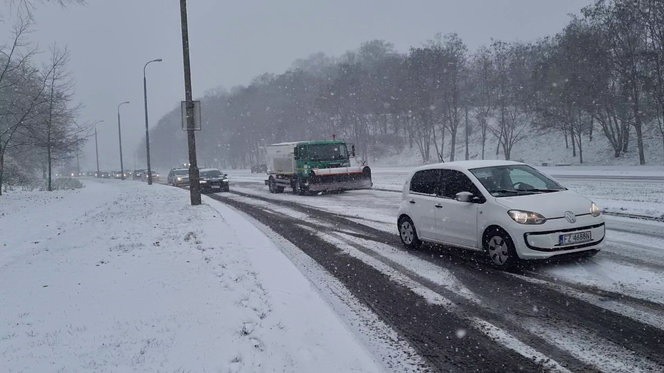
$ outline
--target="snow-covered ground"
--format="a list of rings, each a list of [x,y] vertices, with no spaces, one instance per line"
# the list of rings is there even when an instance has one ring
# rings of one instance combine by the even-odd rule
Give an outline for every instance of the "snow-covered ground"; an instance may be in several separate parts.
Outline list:
[[[219,203],[206,198],[204,206],[189,207],[187,192],[179,189],[128,181],[89,180],[83,190],[54,192],[11,192],[0,198],[0,313],[0,372],[310,372],[379,372],[384,368],[357,335],[273,242],[239,214]]]
[[[664,177],[664,167],[632,167],[582,166],[580,167],[537,167],[544,172],[559,180],[563,185],[595,201],[604,211],[625,213],[656,217],[664,217],[664,181],[659,178]],[[378,167],[373,169],[374,188],[393,191],[401,191],[408,175],[414,167]],[[246,170],[233,170],[228,172],[232,181],[262,183],[266,178],[265,174],[252,174]],[[650,181],[648,177],[658,178]]]
[[[664,279],[658,272],[664,265],[664,222],[651,222],[607,216],[607,240],[604,251],[591,260],[583,264],[565,262],[539,269],[536,274],[547,281],[589,286],[604,290],[633,296],[664,304]],[[344,216],[358,223],[396,235],[395,220],[401,197],[398,193],[371,190],[365,190],[311,197],[303,197],[288,193],[280,194],[271,194],[250,176],[233,177],[237,184],[231,184],[232,190],[251,195],[282,201],[294,202]],[[236,195],[228,197],[247,203],[268,208],[273,211],[307,221],[312,218],[306,214],[266,201]],[[634,194],[614,195],[610,188],[596,193],[611,197],[607,201],[612,201],[620,206],[633,206],[638,204],[633,201],[618,199],[638,195]],[[397,263],[410,268],[414,259],[405,259],[408,255],[402,253],[404,258]],[[374,251],[382,256],[389,257],[390,250],[379,246]],[[413,273],[425,273],[430,270],[419,264],[413,268]],[[617,182],[614,188],[632,188],[631,183]],[[649,202],[654,206],[664,206],[661,189],[657,203]],[[372,244],[366,243],[366,249],[372,249]],[[651,183],[654,188],[659,188],[659,184]],[[647,209],[648,203],[641,204]],[[632,211],[638,211],[632,207]]]

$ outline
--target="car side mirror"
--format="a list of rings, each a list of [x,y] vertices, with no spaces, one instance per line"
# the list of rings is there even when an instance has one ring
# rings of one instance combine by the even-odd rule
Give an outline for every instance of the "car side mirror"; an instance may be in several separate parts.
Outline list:
[[[455,199],[460,202],[469,203],[474,201],[474,196],[472,193],[463,191],[465,192],[460,192],[455,195]]]

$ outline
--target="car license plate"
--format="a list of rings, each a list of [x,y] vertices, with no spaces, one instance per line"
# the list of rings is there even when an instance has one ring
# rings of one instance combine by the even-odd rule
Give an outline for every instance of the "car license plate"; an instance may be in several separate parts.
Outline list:
[[[222,187],[219,185],[212,185],[212,188],[215,189],[219,189]]]
[[[568,234],[560,235],[559,238],[559,243],[561,246],[582,243],[592,241],[591,231],[583,231],[585,232],[580,232]]]

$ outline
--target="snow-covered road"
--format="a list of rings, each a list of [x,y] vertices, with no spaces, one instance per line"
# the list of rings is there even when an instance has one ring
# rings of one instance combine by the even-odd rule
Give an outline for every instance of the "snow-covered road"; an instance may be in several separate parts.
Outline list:
[[[269,238],[234,211],[213,199],[196,208],[189,206],[187,191],[160,185],[150,187],[140,182],[109,180],[88,180],[84,189],[76,191],[40,192],[10,192],[0,198],[0,372],[195,372],[380,372],[391,366],[391,371],[412,371],[422,363],[407,343],[398,342],[397,334],[351,296],[338,290],[336,297],[323,298],[324,291],[315,288]],[[335,280],[311,263],[308,272],[331,287]]]
[[[435,360],[444,356],[451,343],[400,319],[399,312],[407,312],[386,293],[372,290],[375,285],[399,293],[393,286],[406,286],[416,297],[402,295],[404,302],[417,302],[417,296],[451,313],[450,318],[466,332],[479,331],[481,335],[473,334],[475,340],[458,340],[452,344],[463,350],[468,342],[483,346],[487,338],[497,345],[489,353],[489,359],[502,359],[494,355],[509,350],[520,356],[548,359],[552,371],[579,370],[622,371],[664,370],[664,359],[652,347],[664,340],[664,248],[664,223],[607,217],[607,243],[605,250],[590,260],[537,263],[520,272],[511,274],[499,273],[481,264],[483,259],[472,253],[446,248],[431,248],[416,252],[406,252],[399,243],[393,221],[401,197],[397,192],[359,191],[310,197],[287,194],[271,195],[261,183],[262,175],[232,174],[232,194],[222,193],[215,197],[247,213],[287,237],[302,250],[337,272],[346,265],[356,268],[352,275],[340,272],[339,276],[359,276],[345,285],[352,290],[364,293],[367,285],[356,288],[355,282],[373,283],[372,270],[388,277],[388,283],[372,284],[371,296],[365,300],[374,306],[405,335],[414,334],[436,346],[435,351],[415,345],[438,369],[449,369],[451,365]],[[428,316],[421,316],[430,328],[449,328],[450,324]],[[338,264],[338,254],[349,256],[353,261]],[[518,357],[513,356],[504,363],[520,365]],[[466,368],[482,370],[480,363]],[[458,368],[464,362],[454,362],[451,366]],[[362,275],[357,274],[357,268],[363,267]]]

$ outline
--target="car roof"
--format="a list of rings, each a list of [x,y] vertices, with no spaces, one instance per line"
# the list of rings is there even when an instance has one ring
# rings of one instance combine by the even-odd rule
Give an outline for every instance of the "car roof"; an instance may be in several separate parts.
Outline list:
[[[214,171],[218,171],[222,172],[219,169],[215,168],[204,168],[200,170],[201,172]]]
[[[443,163],[432,164],[418,167],[414,171],[414,172],[422,170],[435,169],[469,170],[478,168],[491,167],[514,165],[524,165],[524,163],[512,161],[500,160],[469,160],[467,161],[458,161]]]

